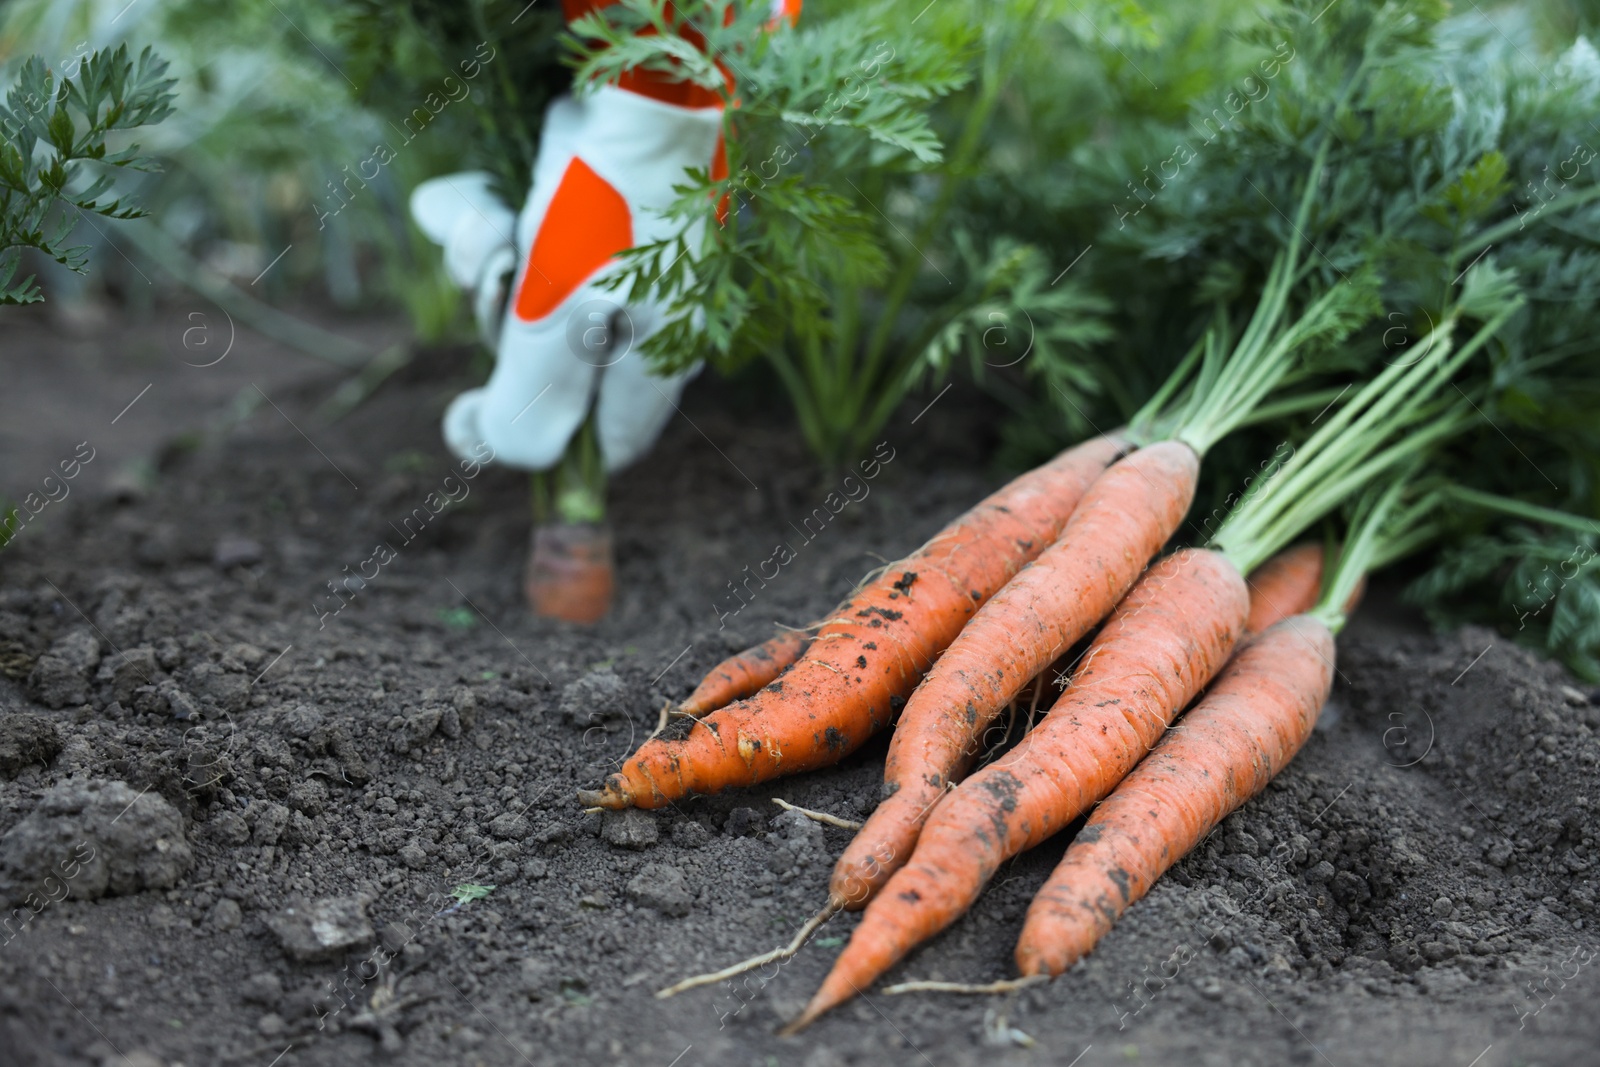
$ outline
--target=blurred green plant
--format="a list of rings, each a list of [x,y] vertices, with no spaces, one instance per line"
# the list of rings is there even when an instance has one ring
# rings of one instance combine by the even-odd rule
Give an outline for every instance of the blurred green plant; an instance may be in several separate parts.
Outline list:
[[[404,207],[409,188],[468,153],[475,131],[456,105],[405,146],[383,115],[361,104],[349,76],[357,66],[340,39],[344,8],[303,0],[146,0],[120,18],[124,5],[87,0],[12,0],[0,9],[0,72],[13,73],[17,47],[48,56],[82,53],[91,41],[105,45],[154,43],[178,82],[173,114],[145,138],[145,154],[160,164],[159,182],[122,174],[115,192],[136,195],[160,232],[136,227],[123,231],[139,251],[191,285],[196,274],[228,282],[259,299],[314,294],[345,309],[398,304],[408,312],[416,335],[425,341],[469,335],[465,306],[444,272],[436,251],[410,223]],[[146,302],[154,291],[142,284],[119,287],[130,301]],[[395,149],[388,163],[376,165],[379,144]],[[97,233],[78,235],[91,243],[107,240]],[[420,105],[423,93],[414,91],[404,99]],[[105,261],[111,275],[121,262]]]
[[[142,155],[137,144],[118,150],[108,149],[107,140],[114,132],[158,124],[171,113],[175,80],[166,77],[168,64],[147,47],[132,61],[125,45],[112,50],[97,50],[58,76],[37,54],[26,59],[0,113],[0,305],[38,302],[44,297],[32,274],[16,282],[24,248],[32,248],[77,273],[85,273],[88,247],[67,243],[84,213],[111,219],[140,218],[147,212],[123,198],[105,198],[112,188],[114,170],[159,170],[157,161]],[[103,170],[89,178],[89,165]]]
[[[339,35],[351,58],[350,72],[367,107],[403,122],[423,87],[444,85],[446,78],[462,81],[462,61],[488,56],[461,102],[468,117],[455,119],[468,132],[454,166],[464,163],[489,170],[502,201],[516,208],[527,196],[544,112],[551,99],[571,88],[571,71],[563,60],[565,23],[559,5],[531,5],[521,0],[345,0]]]

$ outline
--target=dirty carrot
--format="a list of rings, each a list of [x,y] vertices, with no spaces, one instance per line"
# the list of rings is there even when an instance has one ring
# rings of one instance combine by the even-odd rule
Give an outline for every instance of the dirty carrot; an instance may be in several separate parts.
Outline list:
[[[738,700],[751,696],[768,685],[799,659],[812,640],[809,632],[785,631],[766,641],[737,653],[712,668],[695,689],[674,711],[677,716],[698,718]]]
[[[911,862],[897,871],[866,908],[865,916],[822,985],[794,1026],[796,1030],[866,987],[912,948],[962,915],[1003,860],[1047,838],[1107,793],[1157,740],[1176,711],[1194,697],[1226,659],[1244,627],[1249,595],[1235,566],[1219,553],[1186,549],[1157,563],[1123,600],[1091,646],[1071,684],[1044,719],[1010,753],[971,776],[937,805],[920,834]]]
[[[830,884],[830,898],[839,906],[859,909],[909,856],[927,812],[978,753],[981,738],[1000,711],[1032,679],[1110,613],[1152,557],[1173,534],[1192,502],[1200,459],[1186,443],[1164,442],[1136,451],[1107,470],[1088,491],[1057,542],[1020,573],[975,616],[913,694],[892,738],[885,771],[885,797],[837,863]]]
[[[872,982],[920,942],[948,926],[972,904],[1002,862],[1058,831],[1110,792],[1162,736],[1168,724],[1226,662],[1248,619],[1248,596],[1243,576],[1353,493],[1468,425],[1467,403],[1424,411],[1457,369],[1499,329],[1503,316],[1487,324],[1459,351],[1449,341],[1455,320],[1449,318],[1420,343],[1416,362],[1390,366],[1371,380],[1279,470],[1240,503],[1205,550],[1181,550],[1152,567],[1122,602],[1091,645],[1070,685],[1039,725],[1005,756],[974,774],[934,806],[909,861],[884,884],[821,987],[788,1031],[800,1029]]]
[[[579,792],[580,802],[600,808],[659,807],[692,792],[710,793],[836,762],[890,722],[908,694],[982,604],[1058,537],[1084,492],[1097,476],[1131,447],[1119,434],[1086,441],[998,490],[844,603],[821,625],[805,654],[781,677],[754,696],[706,716],[684,739],[650,739],[598,790]]]
[[[1391,546],[1398,531],[1384,526],[1403,486],[1399,482],[1362,509],[1349,545],[1336,561],[1318,602],[1248,638],[1201,700],[1095,810],[1029,908],[1015,954],[1019,972],[1025,977],[1061,975],[1094,947],[1131,904],[1142,898],[1156,879],[1189,852],[1229,814],[1266,787],[1307,741],[1331,690],[1336,652],[1334,639],[1364,589],[1364,572],[1385,547],[1380,530]]]
[[[1249,640],[1203,698],[1097,809],[1030,906],[1016,953],[1017,966],[1023,976],[1061,974],[1097,943],[1131,903],[1143,897],[1155,880],[1206,836],[1225,816],[1263,788],[1282,769],[1309,737],[1331,685],[1334,644],[1332,632],[1319,619],[1302,614],[1283,620]]]

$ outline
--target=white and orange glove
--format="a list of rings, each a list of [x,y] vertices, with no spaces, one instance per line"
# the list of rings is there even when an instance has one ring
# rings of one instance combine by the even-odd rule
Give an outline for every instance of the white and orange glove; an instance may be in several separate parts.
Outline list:
[[[452,402],[443,420],[446,443],[462,458],[471,458],[480,441],[492,447],[497,462],[540,471],[558,463],[569,440],[593,408],[602,457],[608,470],[620,469],[640,457],[654,442],[695,369],[665,378],[650,371],[638,347],[666,322],[664,309],[652,303],[623,303],[599,284],[618,270],[617,252],[672,235],[677,225],[661,217],[689,170],[709,165],[721,130],[722,109],[676,107],[618,87],[604,86],[581,98],[561,97],[548,108],[529,198],[512,228],[508,211],[489,197],[484,177],[453,176],[424,183],[413,195],[413,211],[426,233],[443,233],[447,267],[458,281],[472,285],[481,326],[489,327],[498,358],[486,386],[466,391]],[[497,332],[490,326],[505,272],[513,264],[516,272]],[[687,236],[692,248],[701,238],[698,225]]]
[[[647,452],[671,416],[684,386],[700,366],[667,377],[652,372],[638,349],[667,322],[665,307],[651,302],[624,302],[600,284],[618,270],[617,253],[673,235],[677,224],[662,217],[690,169],[710,167],[713,178],[727,172],[721,142],[724,109],[720,94],[643,71],[630,73],[618,84],[555,100],[547,111],[529,197],[513,225],[510,211],[489,192],[487,174],[472,172],[429,180],[415,189],[410,206],[421,230],[445,249],[445,266],[456,283],[472,290],[479,328],[498,355],[487,385],[463,392],[444,415],[444,440],[462,458],[476,458],[479,443],[489,444],[497,462],[537,471],[558,463],[571,437],[593,410],[601,456],[608,471],[623,468]],[[568,20],[612,0],[569,0],[565,5]],[[773,12],[792,21],[799,8],[798,0],[777,0]],[[703,223],[685,235],[692,250],[703,238]],[[507,300],[504,279],[514,272]]]

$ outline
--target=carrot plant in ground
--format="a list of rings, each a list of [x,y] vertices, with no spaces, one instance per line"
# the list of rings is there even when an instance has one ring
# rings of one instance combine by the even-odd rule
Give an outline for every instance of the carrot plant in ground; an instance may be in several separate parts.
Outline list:
[[[637,36],[635,30],[660,18],[664,0],[625,0],[573,27],[584,44],[578,77],[614,78],[626,66],[651,65],[728,94],[728,176],[696,175],[672,211],[685,225],[728,207],[723,224],[710,226],[703,248],[690,248],[682,236],[634,249],[615,285],[637,295],[653,291],[670,303],[673,321],[644,347],[663,367],[681,368],[703,357],[729,369],[759,357],[770,361],[793,403],[806,441],[825,465],[848,463],[873,439],[910,390],[968,359],[1006,362],[1027,347],[1030,321],[1034,349],[1066,348],[1101,338],[1103,304],[1069,280],[1052,286],[1055,270],[1027,243],[973,229],[951,230],[951,213],[960,190],[986,168],[986,132],[1046,6],[1038,0],[934,5],[885,1],[836,13],[809,6],[798,27],[767,34],[742,4],[722,26],[727,0],[707,4],[705,54],[690,54],[664,34]],[[728,90],[718,59],[738,78],[737,91]]]
[[[73,230],[85,213],[118,220],[143,217],[140,207],[111,195],[116,170],[153,170],[153,161],[141,155],[137,144],[118,149],[107,144],[116,133],[161,122],[171,111],[173,80],[166,77],[167,64],[148,47],[132,60],[125,45],[113,50],[100,50],[79,61],[73,71],[54,72],[37,56],[28,58],[0,108],[0,276],[0,305],[38,302],[44,298],[32,275],[15,282],[24,249],[32,249],[81,274],[87,270],[86,247],[68,244]]]

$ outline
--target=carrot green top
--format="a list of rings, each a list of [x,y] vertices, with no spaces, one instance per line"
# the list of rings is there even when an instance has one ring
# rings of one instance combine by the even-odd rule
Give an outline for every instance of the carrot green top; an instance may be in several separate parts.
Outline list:
[[[1244,572],[1250,571],[1350,497],[1408,464],[1479,417],[1469,398],[1439,399],[1460,369],[1490,341],[1523,301],[1490,264],[1470,270],[1460,298],[1440,323],[1421,340],[1404,361],[1390,363],[1345,401],[1270,475],[1253,485],[1213,538],[1210,546],[1226,554]],[[1462,318],[1470,314],[1483,323],[1465,344],[1456,347],[1452,338]]]

